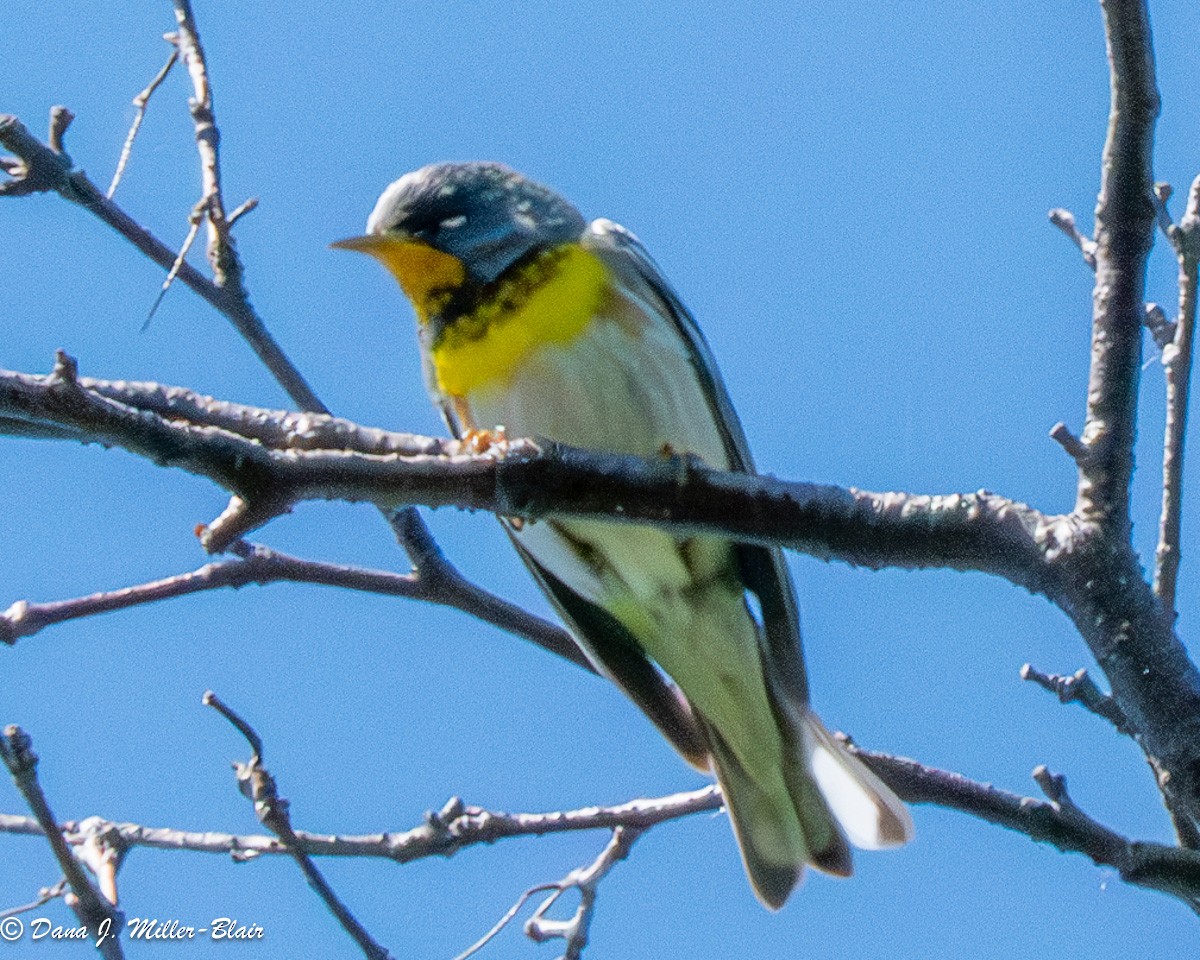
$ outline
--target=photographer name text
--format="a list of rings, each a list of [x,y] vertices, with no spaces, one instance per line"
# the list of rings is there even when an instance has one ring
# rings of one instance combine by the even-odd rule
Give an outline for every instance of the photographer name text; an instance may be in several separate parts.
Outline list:
[[[129,940],[170,942],[199,940],[236,942],[262,940],[265,935],[264,928],[256,923],[244,923],[229,917],[214,918],[205,926],[190,925],[175,919],[166,919],[136,917],[126,920],[124,931]],[[86,925],[72,926],[56,924],[46,917],[32,918],[27,924],[14,915],[0,921],[0,939],[11,942],[26,938],[32,941],[55,942],[71,940],[94,940],[97,947],[114,936],[113,922],[107,919],[101,922],[94,932]]]

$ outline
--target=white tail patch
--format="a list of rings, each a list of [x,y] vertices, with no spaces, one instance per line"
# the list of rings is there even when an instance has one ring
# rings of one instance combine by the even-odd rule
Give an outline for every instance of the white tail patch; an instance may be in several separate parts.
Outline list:
[[[878,849],[899,846],[912,839],[914,832],[913,822],[907,808],[881,780],[831,736],[814,714],[808,713],[806,728],[809,761],[813,775],[833,814],[851,842],[861,849]]]

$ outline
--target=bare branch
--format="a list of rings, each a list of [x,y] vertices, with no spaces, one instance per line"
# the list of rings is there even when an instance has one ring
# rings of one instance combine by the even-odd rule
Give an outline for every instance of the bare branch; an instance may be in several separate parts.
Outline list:
[[[152,95],[164,81],[178,59],[178,50],[173,50],[165,64],[147,86],[131,101],[136,110],[135,116],[119,157],[118,163],[106,197],[111,199],[119,185],[132,153],[133,146],[146,115],[148,103]]]
[[[1050,429],[1049,436],[1058,443],[1069,456],[1077,463],[1081,463],[1088,456],[1088,449],[1070,430],[1061,420]]]
[[[1179,310],[1172,341],[1163,348],[1162,360],[1165,372],[1167,406],[1163,461],[1163,492],[1158,544],[1155,559],[1154,589],[1168,612],[1174,617],[1180,553],[1180,530],[1182,517],[1184,453],[1197,302],[1198,268],[1200,261],[1200,177],[1196,177],[1190,189],[1186,212],[1178,225],[1170,228],[1170,235],[1177,254],[1179,266]]]
[[[1112,697],[1103,693],[1091,678],[1086,669],[1082,668],[1070,677],[1042,673],[1027,663],[1020,670],[1021,679],[1033,682],[1056,695],[1063,704],[1078,703],[1086,709],[1108,721],[1122,734],[1132,735],[1127,719],[1120,707]]]
[[[294,830],[297,845],[310,856],[383,858],[404,864],[431,857],[447,857],[474,845],[488,845],[506,839],[541,836],[623,826],[644,829],[697,813],[719,811],[723,801],[716,785],[663,797],[639,799],[608,807],[592,806],[573,810],[529,813],[507,813],[466,805],[459,797],[451,797],[439,811],[427,813],[420,826],[401,832],[378,832],[357,836],[324,835]],[[117,832],[124,846],[228,855],[243,861],[260,856],[290,854],[290,850],[277,836],[228,834],[208,830],[195,832],[104,821],[98,822]],[[0,814],[0,833],[43,836],[44,830],[33,818]],[[67,843],[75,845],[85,842],[93,818],[79,823],[65,822],[60,829]]]
[[[288,801],[279,796],[274,778],[262,764],[262,740],[250,725],[209,691],[204,694],[203,703],[217,710],[246,737],[254,753],[248,763],[234,763],[240,790],[253,802],[257,818],[278,837],[300,868],[308,883],[369,960],[392,960],[390,953],[376,942],[338,897],[303,848],[291,825]]]
[[[1049,218],[1051,223],[1065,234],[1079,249],[1086,264],[1095,272],[1096,266],[1096,242],[1082,234],[1078,229],[1074,215],[1068,210],[1061,208],[1056,208],[1049,211]]]
[[[162,284],[158,295],[148,311],[147,317],[142,326],[143,332],[147,329],[151,321],[186,261],[189,252],[198,234],[200,225],[207,211],[209,200],[205,198],[198,202],[188,216],[189,229],[172,265]]]
[[[1152,192],[1152,147],[1159,102],[1155,81],[1149,19],[1144,0],[1102,0],[1111,77],[1111,102],[1108,132],[1103,154],[1100,192],[1095,216],[1096,268],[1091,361],[1086,422],[1082,437],[1091,454],[1080,466],[1076,511],[1085,520],[1098,523],[1113,536],[1127,542],[1130,533],[1129,486],[1131,481],[1144,304],[1145,264],[1152,242],[1156,216]]]
[[[49,843],[72,893],[68,902],[106,960],[119,960],[124,956],[118,938],[124,924],[123,914],[95,889],[61,833],[37,777],[38,756],[33,752],[31,738],[17,726],[9,725],[0,733],[0,756]]]
[[[579,960],[588,942],[588,936],[597,898],[599,884],[617,863],[627,858],[642,831],[636,828],[617,827],[612,833],[610,840],[596,860],[588,866],[574,870],[554,885],[557,889],[539,907],[525,925],[526,935],[539,944],[552,939],[560,939],[566,942],[562,960]],[[565,891],[576,888],[580,894],[580,901],[574,914],[568,920],[550,920],[546,915],[550,908]]]
[[[249,310],[248,294],[244,286],[243,269],[234,244],[224,204],[219,157],[220,133],[216,123],[211,85],[209,81],[207,65],[197,26],[189,0],[173,0],[179,31],[172,37],[192,81],[193,93],[189,106],[195,129],[195,138],[201,164],[202,198],[209,226],[208,239],[208,257],[216,285],[227,291],[234,301]]]
[[[114,202],[103,195],[82,170],[75,169],[68,155],[54,151],[33,137],[15,116],[0,114],[0,145],[21,160],[21,170],[8,181],[0,184],[0,196],[18,196],[36,192],[55,191],[68,200],[84,208],[115,230],[165,271],[170,270],[177,255]],[[282,387],[301,409],[325,412],[324,406],[266,329],[261,320],[248,304],[234,301],[227,292],[186,263],[180,266],[178,278],[231,322]]]
[[[608,515],[620,521],[662,523],[684,530],[725,533],[746,541],[784,544],[819,557],[873,567],[985,569],[1035,590],[1046,591],[1041,540],[1070,537],[1069,519],[1044,516],[1031,508],[986,492],[929,497],[902,493],[874,493],[709,470],[697,461],[674,456],[653,460],[595,453],[525,440],[494,445],[482,455],[467,455],[459,442],[360,429],[348,422],[311,414],[299,416],[212,401],[174,388],[123,390],[120,384],[77,379],[60,357],[60,366],[49,378],[0,372],[0,415],[81,430],[94,441],[123,448],[157,462],[208,477],[242,500],[225,520],[208,528],[209,549],[225,549],[249,525],[305,499],[367,500],[387,509],[406,504],[452,505],[533,519],[547,515]],[[169,395],[175,399],[171,419],[137,405],[148,395],[151,409]],[[255,422],[254,441],[229,429],[238,422]],[[181,418],[188,407],[210,411],[193,425]],[[295,449],[287,438],[304,433]]]
[[[48,136],[48,144],[54,152],[65,155],[65,134],[75,118],[74,113],[66,107],[59,105],[51,108]]]
[[[231,227],[240,219],[257,208],[260,202],[257,198],[251,197],[246,200],[231,212],[228,216],[227,224]]]
[[[457,955],[453,960],[467,960],[477,953],[508,926],[527,901],[537,893],[557,889],[557,884],[553,883],[536,885],[524,891],[517,900],[509,909],[487,932],[468,948]]]
[[[0,615],[0,643],[12,644],[55,624],[210,590],[284,582],[309,583],[424,601],[457,608],[533,642],[585,669],[593,669],[566,631],[485,592],[459,576],[441,575],[439,566],[427,564],[424,572],[398,573],[306,560],[275,551],[265,546],[239,541],[229,548],[237,557],[206,564],[189,572],[133,586],[45,604],[19,600]]]
[[[214,692],[210,690],[204,693],[202,697],[202,703],[216,710],[246,739],[252,750],[252,757],[249,765],[237,765],[241,767],[253,765],[257,766],[263,755],[263,747],[261,738],[253,728],[231,708],[218,698]],[[244,779],[239,774],[239,783]]]
[[[1081,461],[1074,516],[1081,523],[1071,545],[1076,557],[1060,567],[1064,575],[1070,566],[1073,584],[1060,580],[1064,592],[1055,600],[1073,619],[1109,680],[1110,687],[1154,770],[1172,817],[1200,824],[1200,675],[1173,631],[1172,621],[1159,596],[1143,586],[1144,576],[1131,547],[1130,497],[1141,352],[1146,262],[1153,240],[1157,216],[1152,171],[1153,134],[1159,109],[1149,19],[1145,0],[1101,0],[1110,66],[1111,103],[1095,220],[1097,270],[1093,298],[1093,325],[1086,422],[1081,438],[1089,454]]]
[[[49,887],[44,887],[40,889],[36,898],[32,902],[0,911],[0,920],[35,910],[49,902],[65,895],[69,889],[69,884],[63,879]]]
[[[1082,814],[1074,805],[1064,806],[1061,799],[1043,802],[970,780],[957,774],[925,767],[914,761],[853,748],[855,753],[908,803],[930,803],[954,809],[1026,835],[1037,842],[1050,844],[1061,851],[1083,853],[1096,864],[1114,868],[1125,882],[1162,892],[1180,898],[1194,908],[1200,901],[1200,852],[1143,841],[1131,841]],[[1040,783],[1046,775],[1036,773]]]
[[[905,758],[849,747],[907,803],[939,805],[1021,833],[1065,852],[1085,854],[1098,864],[1115,868],[1125,881],[1191,901],[1200,897],[1200,852],[1149,842],[1131,841],[1092,820],[1061,809],[1063,805],[1019,795]],[[356,837],[294,833],[295,844],[309,855],[388,858],[400,864],[434,856],[449,856],[469,846],[512,838],[621,827],[644,831],[660,823],[721,808],[722,796],[715,785],[699,790],[619,805],[542,813],[503,813],[466,805],[457,797],[450,799],[439,812],[427,814],[424,824],[401,833],[375,833]],[[229,835],[210,831],[192,832],[111,823],[125,845],[232,855],[239,859],[292,852],[278,837]],[[0,815],[0,833],[43,834],[45,829],[28,818]],[[62,825],[63,837],[72,844],[84,841],[75,823]]]

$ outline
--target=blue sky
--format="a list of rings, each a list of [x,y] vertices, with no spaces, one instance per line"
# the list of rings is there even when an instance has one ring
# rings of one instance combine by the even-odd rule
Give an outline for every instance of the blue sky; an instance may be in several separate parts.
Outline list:
[[[928,493],[990,489],[1056,511],[1074,502],[1074,467],[1046,434],[1056,420],[1082,426],[1092,277],[1045,213],[1064,205],[1089,229],[1109,95],[1098,4],[1076,0],[991,4],[567,3],[448,2],[290,6],[199,2],[223,140],[226,201],[262,200],[236,232],[254,304],[330,408],[370,425],[440,433],[421,384],[410,311],[382,270],[326,246],[360,229],[381,188],[401,173],[437,159],[499,159],[561,190],[588,215],[616,219],[640,234],[707,332],[762,469],[789,478]],[[407,829],[451,795],[505,811],[558,809],[688,789],[702,784],[615,689],[455,611],[310,587],[273,586],[218,593],[60,626],[4,650],[0,718],[30,731],[55,813],[201,830],[260,831],[228,768],[246,747],[199,699],[211,687],[257,726],[298,828],[345,834]],[[779,915],[768,915],[751,897],[724,818],[701,816],[652,831],[604,883],[592,936],[594,956],[708,958],[742,956],[1027,958],[1051,945],[1061,959],[1143,956],[1149,930],[1166,958],[1196,951],[1196,919],[1171,899],[1123,886],[1110,872],[951,812],[917,807],[917,842],[901,853],[860,855],[852,882],[813,876]],[[1037,763],[1067,775],[1077,803],[1133,838],[1168,840],[1170,829],[1139,751],[1090,716],[1018,680],[1022,662],[1066,674],[1092,661],[1065,618],[1043,600],[979,575],[870,573],[793,557],[815,701],[823,716],[864,743],[1029,794]],[[1,368],[45,372],[59,346],[76,356],[85,375],[180,383],[223,398],[278,407],[287,401],[224,321],[180,286],[141,333],[162,273],[101,225],[55,196],[0,202]],[[226,501],[209,483],[94,447],[0,440],[0,602],[60,599],[185,571],[205,561],[190,531]],[[9,21],[0,44],[0,105],[41,134],[49,106],[64,102],[78,114],[67,141],[75,161],[106,187],[133,113],[129,102],[165,60],[170,5],[42,2]],[[397,957],[451,957],[485,931],[522,890],[592,860],[606,840],[597,834],[504,843],[421,864],[321,863],[361,920]],[[256,958],[359,956],[289,864],[135,850],[120,875],[127,913],[201,923],[220,914],[263,925],[267,939],[240,952]],[[181,242],[199,184],[182,72],[158,91],[117,200],[167,242]],[[1182,191],[1199,170],[1194,5],[1172,0],[1152,5],[1163,95],[1155,173]],[[399,570],[403,560],[370,508],[306,504],[256,539],[310,557]],[[449,555],[482,584],[543,612],[547,609],[491,518],[439,510],[430,519]],[[1160,367],[1145,369],[1135,500],[1136,542],[1148,558],[1156,529],[1162,396]],[[0,908],[25,901],[58,876],[44,843],[0,836]],[[1174,305],[1174,263],[1161,246],[1152,256],[1149,298]],[[551,957],[512,928],[484,957]],[[1180,585],[1181,633],[1190,636],[1197,598],[1187,552]],[[14,788],[3,782],[0,811],[24,812]],[[131,957],[201,949],[136,945]],[[1200,534],[1193,512],[1185,516],[1184,549]],[[61,903],[42,912],[67,923]]]

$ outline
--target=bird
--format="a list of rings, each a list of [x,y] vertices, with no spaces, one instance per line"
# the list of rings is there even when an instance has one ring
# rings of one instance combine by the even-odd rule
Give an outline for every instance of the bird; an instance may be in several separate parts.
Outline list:
[[[435,163],[406,174],[385,188],[367,221],[366,232],[333,245],[373,256],[395,277],[415,312],[426,387],[454,437],[534,436],[592,450],[645,457],[690,455],[714,470],[755,472],[746,438],[706,341],[692,316],[634,233],[607,219],[588,220],[558,193],[497,162]],[[914,834],[911,816],[894,792],[828,732],[810,706],[794,589],[780,549],[602,518],[503,519],[516,549],[596,669],[624,691],[691,765],[716,775],[753,892],[767,908],[780,909],[809,865],[839,877],[853,872],[849,843],[868,849],[902,845]]]

